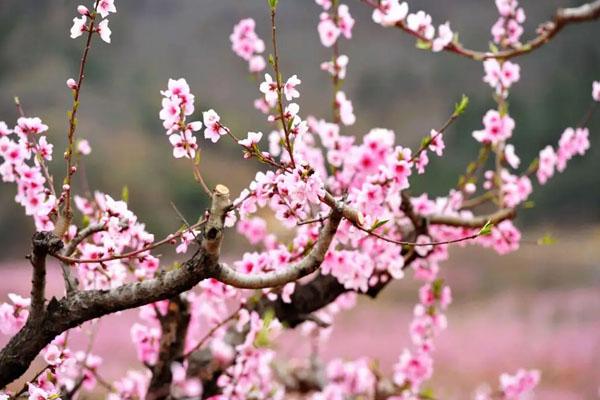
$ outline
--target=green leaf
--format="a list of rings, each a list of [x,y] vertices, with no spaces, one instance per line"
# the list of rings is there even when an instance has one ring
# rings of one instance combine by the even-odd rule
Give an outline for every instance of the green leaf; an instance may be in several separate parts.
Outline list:
[[[429,41],[418,39],[416,43],[416,48],[424,50],[428,50],[431,49],[432,45],[433,44]]]
[[[455,116],[459,116],[464,113],[464,112],[468,106],[469,102],[469,98],[465,95],[463,94],[459,103],[455,104],[455,107],[453,115]]]
[[[265,347],[269,346],[270,342],[269,333],[270,332],[269,328],[271,323],[274,319],[274,313],[273,309],[269,308],[265,313],[263,317],[263,326],[257,334],[254,343],[255,347]]]
[[[267,0],[269,6],[271,10],[275,10],[278,4],[278,0]]]
[[[491,220],[488,220],[485,224],[480,230],[478,235],[481,236],[490,235],[493,227]]]
[[[268,59],[269,64],[272,66],[274,66],[275,63],[273,54],[269,54]]]
[[[383,220],[379,220],[377,219],[373,224],[371,228],[370,227],[370,231],[373,231],[382,226],[388,222],[389,222],[389,219]]]
[[[524,208],[529,209],[534,208],[535,206],[535,202],[532,200],[528,201],[527,201],[523,204]]]
[[[542,236],[542,237],[538,239],[537,243],[542,246],[543,245],[553,245],[557,243],[557,240],[550,234],[547,233]]]
[[[85,215],[84,215],[82,219],[82,224],[83,228],[88,227],[90,223],[90,219],[89,216]]]
[[[499,50],[497,46],[492,42],[489,43],[489,48],[492,53],[497,53]]]
[[[121,198],[125,203],[128,203],[129,199],[129,193],[128,186],[126,185],[122,187]]]

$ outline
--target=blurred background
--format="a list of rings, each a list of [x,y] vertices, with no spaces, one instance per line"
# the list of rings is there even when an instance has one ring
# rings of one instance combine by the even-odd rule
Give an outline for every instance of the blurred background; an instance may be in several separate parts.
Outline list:
[[[433,383],[449,398],[465,398],[482,380],[496,386],[498,372],[524,367],[540,367],[544,373],[541,398],[574,399],[597,397],[600,375],[600,152],[597,144],[600,116],[597,112],[590,125],[592,149],[582,158],[573,158],[566,172],[554,177],[547,186],[534,188],[535,207],[522,211],[516,224],[524,230],[525,243],[520,251],[505,257],[471,247],[454,249],[443,273],[455,291],[455,305],[449,310],[450,330],[440,338],[438,365]],[[128,186],[131,209],[160,237],[180,224],[169,203],[173,201],[191,221],[207,206],[202,191],[194,182],[188,163],[171,158],[171,149],[158,116],[161,94],[169,78],[185,77],[196,97],[197,119],[202,109],[215,108],[225,124],[237,132],[269,130],[266,120],[251,105],[258,94],[256,82],[246,74],[246,64],[230,51],[229,33],[240,18],[253,17],[257,22],[257,33],[267,42],[269,31],[267,8],[265,0],[141,0],[116,2],[118,13],[109,17],[113,43],[94,42],[80,105],[78,136],[89,140],[93,148],[84,165],[90,186],[119,198],[123,187]],[[490,88],[482,82],[482,64],[450,54],[434,54],[415,49],[414,40],[396,29],[384,29],[371,22],[369,9],[357,0],[346,1],[356,22],[351,42],[341,41],[341,52],[351,57],[344,89],[353,102],[357,123],[345,131],[361,137],[373,126],[394,129],[399,144],[416,147],[430,129],[440,127],[464,92],[472,100],[466,113],[445,135],[447,151],[441,160],[433,159],[428,173],[413,180],[413,193],[445,194],[478,151],[470,132],[480,128],[482,115],[494,105]],[[13,126],[17,117],[12,97],[19,96],[27,115],[41,117],[50,127],[49,138],[55,145],[54,173],[59,182],[65,168],[60,161],[67,130],[66,112],[72,100],[64,82],[77,74],[83,41],[68,38],[77,2],[61,0],[0,0],[0,119]],[[600,79],[600,21],[568,27],[548,45],[519,59],[522,79],[510,92],[510,111],[517,124],[513,141],[525,167],[546,144],[555,144],[564,128],[578,124],[591,103],[591,81]],[[380,358],[384,366],[394,362],[407,338],[407,322],[416,297],[416,286],[407,280],[390,287],[380,302],[361,301],[357,310],[341,316],[342,324],[334,333],[336,345],[325,350],[327,357],[365,355]],[[300,103],[302,114],[329,117],[330,79],[318,66],[332,54],[320,45],[316,29],[321,7],[308,0],[280,0],[278,22],[281,65],[284,77],[295,73],[302,79]],[[21,259],[28,250],[33,225],[13,201],[15,186],[0,185],[0,265],[13,280],[3,280],[0,292],[2,302],[7,291],[27,292],[28,271]],[[497,13],[492,1],[464,0],[449,1],[409,1],[411,9],[427,9],[436,24],[449,20],[467,48],[486,49]],[[214,145],[199,138],[203,158],[202,167],[208,184],[225,183],[237,194],[256,173],[256,163],[243,161],[237,147],[224,140]],[[525,38],[532,36],[538,24],[549,19],[556,8],[578,5],[583,1],[552,0],[523,2],[527,17]],[[130,354],[112,366],[112,376],[118,376],[126,367],[137,366]],[[537,247],[534,242],[546,232],[558,239],[553,246]],[[228,244],[231,258],[238,256],[242,243]],[[125,348],[129,328],[124,325],[122,331]]]

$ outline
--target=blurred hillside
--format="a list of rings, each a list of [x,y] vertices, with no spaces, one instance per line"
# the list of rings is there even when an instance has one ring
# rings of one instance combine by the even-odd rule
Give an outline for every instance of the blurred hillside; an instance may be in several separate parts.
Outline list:
[[[265,118],[254,110],[251,103],[258,95],[256,84],[245,75],[245,64],[230,51],[229,34],[239,19],[250,16],[257,20],[259,35],[267,40],[269,31],[265,1],[181,0],[117,1],[118,13],[110,18],[113,42],[110,46],[98,41],[93,46],[80,111],[78,136],[89,139],[94,150],[84,163],[90,186],[118,197],[124,184],[129,187],[131,208],[158,234],[169,232],[179,224],[169,204],[172,200],[192,220],[204,209],[205,203],[186,163],[174,160],[158,116],[160,93],[169,78],[186,77],[197,98],[197,110],[215,108],[229,127],[238,132],[268,129]],[[482,82],[483,69],[479,63],[448,54],[433,54],[415,49],[413,40],[395,29],[384,29],[371,23],[369,10],[357,0],[346,1],[357,21],[352,42],[342,42],[342,51],[351,58],[345,89],[354,103],[358,122],[346,132],[361,135],[374,126],[394,128],[399,143],[416,146],[422,136],[443,122],[463,92],[471,98],[471,106],[463,118],[447,132],[447,154],[442,161],[434,160],[428,174],[415,180],[414,191],[426,190],[442,195],[477,152],[470,132],[480,128],[482,114],[493,105],[489,87]],[[39,116],[50,126],[50,139],[56,145],[54,169],[58,181],[63,174],[60,156],[64,147],[69,94],[64,81],[76,74],[83,41],[68,38],[77,2],[62,0],[0,0],[0,119],[12,126],[16,118],[12,97],[18,94],[27,114]],[[511,92],[511,113],[517,122],[514,141],[525,166],[544,145],[556,142],[565,127],[577,124],[589,106],[592,80],[600,78],[600,23],[569,27],[550,44],[518,61],[522,67],[522,81]],[[302,80],[300,103],[303,115],[323,115],[329,104],[328,76],[319,70],[319,63],[331,55],[320,45],[316,30],[320,8],[309,0],[280,0],[279,25],[283,75],[297,73]],[[600,221],[600,152],[594,132],[600,130],[600,114],[596,115],[591,125],[592,148],[585,158],[572,160],[567,171],[534,194],[535,208],[522,213],[520,224],[546,222],[576,224]],[[428,9],[437,24],[449,20],[466,46],[485,50],[489,37],[489,28],[498,16],[492,1],[464,0],[449,2],[410,0],[411,7]],[[256,164],[242,161],[239,150],[225,141],[214,146],[200,139],[203,155],[203,168],[210,183],[225,182],[237,193],[255,173]],[[16,188],[4,184],[0,188],[0,238],[4,244],[3,259],[24,254],[30,242],[22,240],[32,231],[32,224],[12,201]],[[537,24],[548,19],[557,7],[578,5],[577,0],[522,1],[528,16],[525,38],[532,35]]]

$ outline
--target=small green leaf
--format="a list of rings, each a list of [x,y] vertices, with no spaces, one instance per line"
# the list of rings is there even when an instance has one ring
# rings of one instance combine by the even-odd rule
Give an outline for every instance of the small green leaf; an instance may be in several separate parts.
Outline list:
[[[423,138],[421,142],[421,148],[425,148],[429,146],[431,143],[432,138],[431,136],[427,136]]]
[[[488,220],[485,224],[480,230],[478,235],[481,236],[490,235],[493,227],[491,220]]]
[[[455,104],[454,114],[453,115],[455,116],[459,116],[464,113],[464,112],[468,106],[469,102],[469,98],[467,96],[463,94],[459,103]]]
[[[527,201],[523,204],[524,208],[529,209],[534,208],[535,206],[535,202],[532,200],[528,201]]]
[[[269,334],[270,330],[269,328],[271,323],[274,319],[274,313],[273,309],[269,308],[265,313],[263,317],[263,326],[257,334],[254,343],[255,347],[265,347],[269,346],[270,342]]]
[[[275,10],[278,4],[278,0],[267,0],[269,6],[271,10]]]
[[[379,220],[377,219],[373,224],[371,228],[370,227],[370,231],[373,231],[382,226],[388,222],[389,222],[389,219],[383,220]]]
[[[489,48],[492,53],[497,53],[499,50],[497,46],[492,42],[489,43]]]
[[[432,43],[431,42],[426,40],[418,39],[416,43],[416,48],[424,50],[428,50],[431,49],[432,45]]]
[[[122,187],[121,198],[125,203],[128,203],[129,199],[129,193],[128,186],[126,185]]]
[[[542,236],[542,237],[538,239],[537,243],[542,246],[543,245],[553,245],[557,243],[557,240],[550,234],[547,233]]]
[[[268,59],[269,64],[272,66],[274,66],[275,63],[273,54],[269,54]]]
[[[83,228],[88,227],[90,223],[90,219],[89,216],[85,215],[84,215],[82,219],[82,224]]]

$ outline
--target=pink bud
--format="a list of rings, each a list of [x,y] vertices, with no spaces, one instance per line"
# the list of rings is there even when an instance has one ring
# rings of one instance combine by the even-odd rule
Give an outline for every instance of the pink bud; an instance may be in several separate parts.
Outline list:
[[[76,166],[72,166],[70,170],[71,174],[73,174],[77,171],[77,167]]]
[[[79,5],[77,8],[78,13],[82,15],[87,16],[89,15],[89,12],[88,8],[82,5]]]
[[[70,185],[66,184],[64,184],[62,188],[64,192],[65,191],[69,191],[70,189]]]
[[[76,90],[78,86],[77,83],[74,79],[70,78],[66,81],[67,86],[71,89],[74,90]]]

